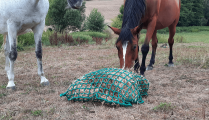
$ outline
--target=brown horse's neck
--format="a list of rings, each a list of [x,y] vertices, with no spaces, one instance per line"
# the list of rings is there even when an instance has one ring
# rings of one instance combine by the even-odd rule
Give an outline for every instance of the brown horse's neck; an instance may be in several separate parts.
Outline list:
[[[127,0],[129,1],[124,0],[125,4],[124,2],[125,6],[124,5],[123,19],[122,28],[127,27],[128,29],[132,29],[139,25],[140,19],[141,21],[142,16],[144,16],[146,8],[146,0]]]

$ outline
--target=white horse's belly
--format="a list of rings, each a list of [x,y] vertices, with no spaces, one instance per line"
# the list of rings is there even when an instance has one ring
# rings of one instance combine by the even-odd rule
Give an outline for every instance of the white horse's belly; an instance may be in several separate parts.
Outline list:
[[[39,0],[39,2],[36,7],[34,4],[36,0],[0,0],[0,34],[4,34],[8,32],[7,27],[8,27],[7,23],[9,22],[7,21],[15,23],[18,26],[17,33],[19,33],[23,32],[27,29],[33,28],[34,27],[40,23],[44,21],[48,11],[49,7],[49,5],[48,0]]]

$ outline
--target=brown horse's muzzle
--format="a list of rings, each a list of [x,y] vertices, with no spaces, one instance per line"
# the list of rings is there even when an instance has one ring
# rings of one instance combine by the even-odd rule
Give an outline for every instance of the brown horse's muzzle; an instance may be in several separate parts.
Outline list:
[[[130,43],[127,45],[125,57],[123,54],[123,50],[124,52],[122,45],[120,43],[117,45],[120,45],[118,49],[118,56],[120,60],[120,68],[128,69],[133,67],[134,63],[135,60],[138,59],[138,45],[136,44]]]

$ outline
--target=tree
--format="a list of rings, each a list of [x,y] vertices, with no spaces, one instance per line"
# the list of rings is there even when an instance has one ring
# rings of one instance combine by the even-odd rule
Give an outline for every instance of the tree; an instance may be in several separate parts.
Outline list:
[[[52,25],[52,26],[55,30],[61,33],[67,28],[70,30],[75,31],[76,29],[80,29],[83,21],[85,20],[85,2],[83,2],[83,4],[81,8],[77,10],[70,9],[66,9],[67,1],[65,0],[50,0],[50,5],[47,17],[46,18],[46,25]]]
[[[192,20],[192,23],[189,25],[194,26],[201,26],[202,24],[202,20],[204,17],[204,5],[203,7],[204,0],[194,0],[193,2],[193,6],[192,10],[194,14],[194,16]]]
[[[198,26],[202,25],[202,20],[204,17],[204,8],[203,4],[204,0],[181,0],[181,10],[180,17],[179,21],[178,26]]]
[[[209,0],[205,0],[204,3],[204,17],[206,21],[206,24],[205,25],[209,26]]]
[[[99,11],[98,13],[98,10],[94,8],[91,12],[88,18],[87,19],[86,24],[86,28],[91,31],[93,31],[102,32],[104,29],[105,25],[104,20],[105,22],[104,15],[103,17]]]
[[[124,6],[125,5],[121,5],[120,10],[120,14],[114,19],[111,20],[113,21],[111,25],[113,27],[115,27],[121,29],[122,25],[123,18]]]
[[[179,21],[178,26],[189,26],[192,21],[192,19],[194,15],[192,11],[193,5],[192,0],[181,0],[181,8],[180,17]]]

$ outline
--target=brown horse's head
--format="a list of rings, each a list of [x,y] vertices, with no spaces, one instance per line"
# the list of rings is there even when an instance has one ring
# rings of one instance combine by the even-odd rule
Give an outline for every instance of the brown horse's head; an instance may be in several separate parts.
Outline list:
[[[120,29],[108,26],[114,31],[115,34],[119,35],[119,37],[117,41],[116,42],[116,47],[118,51],[118,56],[120,60],[120,68],[124,68],[123,69],[127,68],[131,68],[133,65],[133,61],[138,61],[138,51],[139,53],[138,44],[138,34],[141,29],[142,28],[138,26],[133,29]]]

